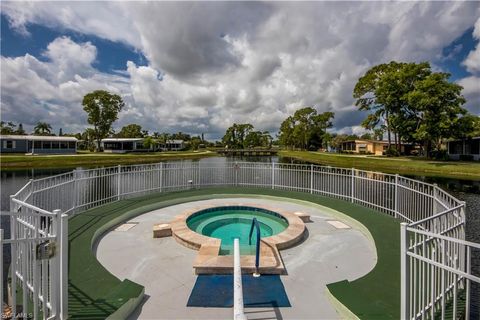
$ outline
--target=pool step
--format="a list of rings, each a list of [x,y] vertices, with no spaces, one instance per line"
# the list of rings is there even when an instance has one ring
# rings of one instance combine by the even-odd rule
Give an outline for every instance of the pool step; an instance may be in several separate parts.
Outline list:
[[[207,244],[202,245],[196,258],[193,264],[195,274],[233,274],[233,255],[218,255],[220,248],[220,244],[217,242],[212,242]],[[260,266],[259,270],[261,274],[286,274],[286,270],[284,266],[278,250],[275,245],[263,240],[262,241],[260,247]],[[255,255],[242,255],[241,258],[242,273],[253,273],[255,270]]]
[[[301,219],[304,223],[312,222],[311,217],[309,214],[302,212],[294,212],[294,216],[295,215]]]
[[[158,223],[160,224],[155,224],[153,228],[153,238],[160,238],[172,236],[172,231],[170,223]]]

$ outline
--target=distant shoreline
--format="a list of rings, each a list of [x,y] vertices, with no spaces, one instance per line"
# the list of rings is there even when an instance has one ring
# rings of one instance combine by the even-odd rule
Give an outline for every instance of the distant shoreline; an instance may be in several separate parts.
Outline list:
[[[344,154],[318,152],[281,150],[278,156],[316,164],[375,171],[394,174],[441,177],[446,178],[454,178],[468,180],[480,180],[480,162],[438,161],[412,157],[403,157],[391,158],[375,156],[350,155]],[[219,156],[215,151],[204,150],[196,152],[190,151],[115,154],[103,153],[79,153],[75,155],[0,155],[0,167],[2,171],[9,171],[29,169],[65,169],[79,167],[92,167],[151,163],[172,160],[188,160]]]
[[[406,175],[429,176],[448,178],[454,178],[466,180],[480,180],[480,161],[465,162],[457,161],[440,161],[411,157],[395,157],[389,158],[381,156],[350,155],[344,154],[319,152],[299,151],[293,151],[283,150],[279,152],[279,156],[307,162],[346,168],[354,168],[394,174]]]
[[[80,153],[73,155],[37,155],[33,156],[29,155],[0,155],[0,167],[2,171],[5,170],[38,169],[59,168],[57,169],[68,168],[74,168],[79,166],[86,167],[92,167],[151,163],[171,160],[196,159],[214,156],[218,156],[217,152],[206,150],[196,152],[192,151],[158,152],[152,153],[129,153],[123,154],[101,153]]]

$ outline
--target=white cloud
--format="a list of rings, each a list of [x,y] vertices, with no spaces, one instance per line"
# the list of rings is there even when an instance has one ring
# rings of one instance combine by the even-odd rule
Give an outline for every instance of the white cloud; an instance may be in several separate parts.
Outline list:
[[[480,77],[474,76],[469,76],[458,81],[458,83],[464,88],[462,93],[467,100],[466,108],[472,113],[480,116]]]
[[[96,47],[87,42],[78,44],[68,38],[62,37],[56,39],[49,44],[44,54],[48,61],[41,61],[29,54],[15,58],[1,57],[2,118],[23,123],[26,128],[31,128],[37,121],[45,121],[57,128],[63,127],[65,133],[86,128],[86,117],[82,109],[81,102],[84,95],[92,90],[105,89],[122,95],[128,88],[128,79],[119,76],[103,74],[94,69],[91,65],[95,59]]]
[[[457,82],[464,88],[462,92],[467,100],[466,106],[468,110],[474,114],[480,115],[480,47],[480,42],[478,42],[473,50],[469,53],[467,57],[463,62],[469,72],[470,72],[474,75],[463,78]],[[476,21],[473,32],[473,36],[475,39],[480,41],[480,17]]]
[[[474,24],[480,13],[480,9],[475,3],[415,2],[308,2],[293,3],[277,2],[261,3],[217,2],[197,3],[125,2],[21,3],[2,2],[2,11],[17,30],[28,33],[28,23],[37,23],[60,29],[67,29],[125,43],[142,52],[148,59],[148,66],[138,66],[131,62],[126,65],[126,77],[102,73],[92,67],[96,57],[96,48],[90,43],[76,43],[68,38],[58,38],[47,47],[44,56],[50,60],[45,63],[29,55],[16,58],[2,58],[2,114],[18,121],[27,116],[34,120],[47,119],[52,112],[57,115],[57,123],[67,123],[75,128],[87,125],[80,104],[82,96],[88,91],[103,88],[122,94],[128,105],[122,113],[118,125],[136,122],[153,131],[181,131],[195,133],[205,132],[216,138],[233,122],[250,122],[261,130],[276,131],[281,121],[298,107],[313,105],[320,111],[336,111],[334,126],[341,132],[357,132],[359,122],[366,116],[353,107],[352,91],[357,79],[371,66],[395,59],[407,61],[435,60],[446,46]],[[477,76],[461,80],[466,97],[478,102]],[[465,62],[469,71],[478,71],[478,53],[473,52]],[[479,38],[480,28],[478,20],[473,34]]]
[[[133,20],[129,16],[129,8],[120,3],[110,2],[104,2],[100,3],[92,1],[58,2],[43,2],[39,1],[27,2],[18,2],[2,1],[1,6],[2,13],[7,15],[11,25],[25,35],[28,35],[28,23],[34,23],[43,25],[59,30],[72,30],[86,34],[94,34],[102,38],[118,41],[131,45],[137,48],[141,48],[140,36],[136,31]]]
[[[67,37],[61,37],[56,39],[47,46],[47,50],[44,52],[44,56],[47,57],[58,70],[59,71],[55,74],[57,81],[61,82],[67,80],[71,80],[76,75],[86,75],[90,74],[94,71],[91,65],[94,61],[97,54],[96,47],[89,42],[81,44],[77,44]]]
[[[467,57],[463,62],[469,72],[473,73],[477,72],[480,73],[480,42],[476,45],[475,49],[470,52]],[[478,40],[480,41],[480,18],[478,18],[475,24],[473,32],[473,37]]]

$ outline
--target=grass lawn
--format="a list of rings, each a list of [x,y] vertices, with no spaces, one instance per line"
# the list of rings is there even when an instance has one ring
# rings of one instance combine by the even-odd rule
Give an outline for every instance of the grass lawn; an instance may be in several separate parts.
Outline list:
[[[73,168],[79,166],[87,167],[106,166],[125,164],[150,163],[167,160],[194,159],[218,155],[216,153],[208,150],[197,151],[199,152],[189,151],[160,152],[150,153],[130,153],[124,154],[96,153],[84,152],[73,155],[2,155],[0,157],[1,170],[9,169],[52,168]]]
[[[121,307],[124,303],[141,295],[143,291],[143,287],[126,279],[122,281],[111,274],[97,261],[93,250],[95,241],[102,233],[113,226],[140,214],[159,208],[185,202],[214,198],[251,195],[263,195],[297,199],[312,202],[335,209],[352,217],[368,228],[375,242],[378,258],[377,264],[372,271],[363,277],[351,282],[346,280],[328,285],[330,292],[342,303],[361,319],[398,319],[400,315],[400,256],[399,239],[400,229],[399,222],[389,216],[367,208],[345,201],[304,193],[266,189],[244,188],[206,188],[206,189],[157,194],[119,201],[84,212],[69,219],[69,313],[71,319],[104,319]]]
[[[283,157],[290,157],[299,160],[326,165],[367,170],[378,171],[388,173],[408,175],[418,175],[444,177],[472,180],[480,180],[480,162],[440,161],[429,160],[413,157],[406,157],[390,158],[377,156],[351,155],[332,153],[301,151],[291,151],[283,150],[278,154]]]

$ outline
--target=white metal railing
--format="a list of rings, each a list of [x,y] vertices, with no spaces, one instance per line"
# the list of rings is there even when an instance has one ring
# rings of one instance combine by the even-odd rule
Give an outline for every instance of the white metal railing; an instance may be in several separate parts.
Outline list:
[[[252,187],[297,191],[337,198],[384,212],[404,222],[402,229],[402,318],[408,319],[444,317],[446,304],[455,305],[460,295],[465,296],[467,306],[470,301],[469,291],[470,281],[478,282],[478,278],[471,276],[469,260],[472,248],[476,249],[477,245],[465,241],[465,203],[458,200],[435,185],[396,175],[346,168],[329,167],[305,164],[289,164],[240,162],[236,163],[178,162],[121,166],[74,171],[50,177],[30,181],[11,199],[14,206],[33,208],[38,212],[52,212],[57,209],[69,215],[79,213],[88,209],[114,201],[151,193],[175,191],[217,186]],[[465,308],[467,320],[469,309]]]
[[[7,240],[4,236],[4,229],[0,230],[0,255],[2,260],[0,264],[0,291],[3,300],[4,287],[3,256],[4,245],[10,245],[11,257],[9,295],[11,299],[11,318],[56,319],[66,319],[68,311],[68,229],[68,216],[59,210],[48,211],[36,207],[16,198],[29,200],[30,196],[22,197],[25,193],[26,188],[22,188],[17,194],[11,197],[10,210],[10,236]],[[22,309],[17,309],[18,301],[21,301]],[[27,188],[31,188],[32,180],[27,184]],[[52,250],[53,256],[49,255],[48,248]],[[22,293],[21,297],[17,297],[17,291]],[[42,247],[46,252],[41,252]]]

